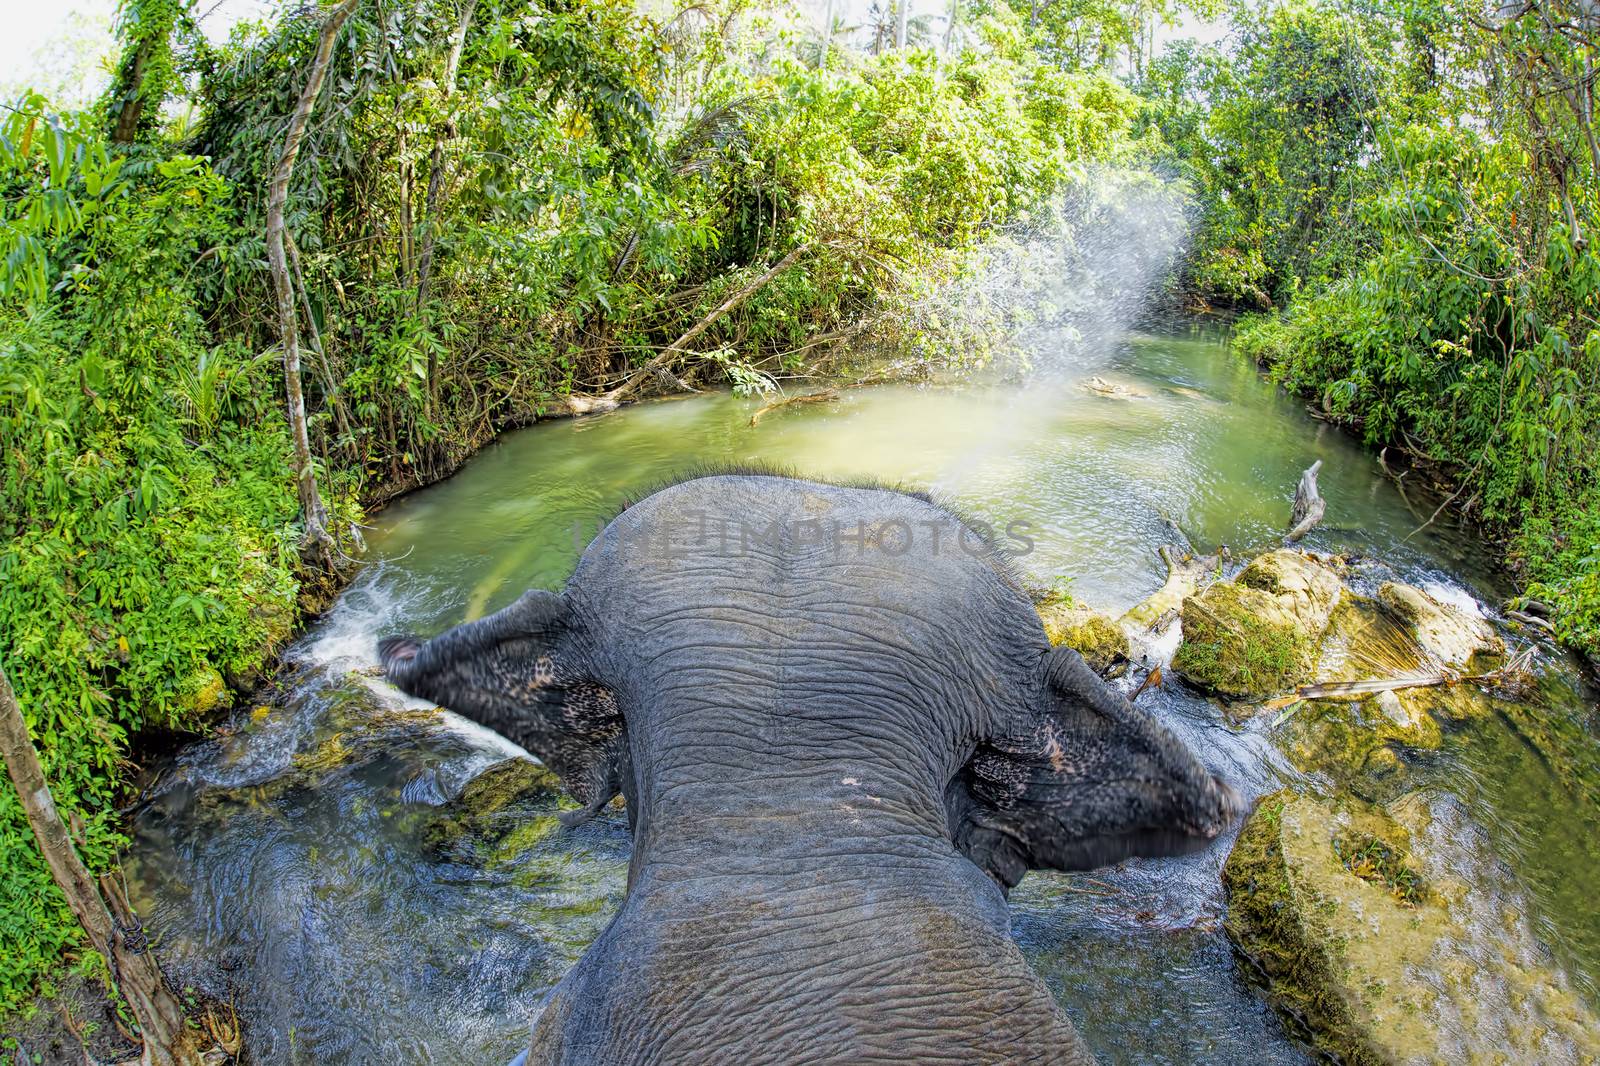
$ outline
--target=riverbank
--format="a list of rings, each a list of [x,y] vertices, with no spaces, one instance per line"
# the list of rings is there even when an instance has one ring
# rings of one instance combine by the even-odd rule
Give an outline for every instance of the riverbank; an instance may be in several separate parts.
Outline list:
[[[1574,405],[1559,439],[1540,413],[1519,425],[1507,411],[1530,401],[1507,398],[1524,387],[1511,364],[1449,365],[1453,360],[1469,361],[1468,349],[1442,348],[1434,377],[1417,381],[1387,362],[1406,362],[1405,348],[1386,356],[1370,349],[1344,305],[1349,286],[1297,302],[1281,315],[1245,317],[1239,325],[1234,346],[1285,388],[1308,402],[1317,415],[1345,428],[1383,455],[1398,457],[1389,469],[1403,492],[1408,468],[1433,482],[1431,490],[1444,498],[1421,518],[1425,525],[1451,509],[1477,525],[1495,544],[1521,588],[1512,605],[1585,657],[1593,671],[1600,662],[1600,492],[1596,492],[1591,437]],[[1509,440],[1516,433],[1531,440]]]

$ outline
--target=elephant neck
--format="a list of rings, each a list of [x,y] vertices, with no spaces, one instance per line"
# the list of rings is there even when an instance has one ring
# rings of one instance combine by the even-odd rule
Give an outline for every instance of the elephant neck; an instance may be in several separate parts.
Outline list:
[[[780,759],[754,758],[744,744],[713,745],[702,740],[688,746],[702,760],[701,773],[686,779],[657,771],[640,783],[634,866],[640,878],[662,884],[702,880],[708,874],[738,884],[828,885],[856,881],[864,870],[880,884],[887,874],[918,885],[948,877],[954,861],[970,868],[951,843],[939,771],[909,757],[896,766],[840,757],[808,762],[805,745],[785,745],[792,755]]]

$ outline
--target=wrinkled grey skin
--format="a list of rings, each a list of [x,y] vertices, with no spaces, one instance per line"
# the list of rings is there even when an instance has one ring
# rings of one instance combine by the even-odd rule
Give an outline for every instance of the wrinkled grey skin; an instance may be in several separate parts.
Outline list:
[[[614,920],[550,995],[533,1032],[529,1064],[714,1063],[1090,1063],[1090,1053],[1009,938],[1005,893],[1030,868],[1075,870],[1204,847],[1235,815],[1235,795],[1159,725],[1104,685],[1071,650],[1050,648],[1030,602],[995,559],[960,547],[958,519],[919,496],[746,473],[686,480],[627,509],[590,544],[563,593],[530,592],[506,610],[421,643],[402,637],[381,642],[385,670],[397,685],[496,729],[550,764],[591,813],[621,793],[635,831],[626,902]]]

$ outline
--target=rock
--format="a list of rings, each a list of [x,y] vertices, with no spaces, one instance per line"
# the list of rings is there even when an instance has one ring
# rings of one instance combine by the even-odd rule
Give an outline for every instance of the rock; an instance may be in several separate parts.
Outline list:
[[[1048,603],[1039,606],[1039,612],[1047,638],[1053,646],[1066,646],[1078,651],[1093,670],[1102,677],[1116,677],[1125,671],[1129,658],[1129,641],[1122,629],[1109,618],[1080,604]]]
[[[425,842],[436,848],[452,847],[498,851],[506,841],[534,827],[542,835],[553,831],[557,824],[554,814],[562,794],[559,779],[548,767],[525,758],[509,758],[486,768],[464,786],[460,794],[439,810],[422,832]]]
[[[1336,564],[1292,550],[1278,550],[1254,559],[1232,581],[1220,582],[1184,600],[1182,610],[1183,637],[1173,664],[1186,679],[1206,690],[1231,699],[1259,698],[1278,694],[1310,678],[1316,663],[1316,647],[1344,588]]]
[[[1230,910],[1224,926],[1236,946],[1253,963],[1272,1000],[1289,1022],[1329,1058],[1350,1063],[1587,1062],[1600,1054],[1600,1022],[1581,1004],[1558,971],[1539,958],[1532,934],[1521,921],[1482,922],[1486,900],[1468,898],[1476,889],[1433,871],[1414,851],[1416,834],[1426,830],[1427,811],[1410,803],[1405,825],[1394,813],[1351,800],[1336,803],[1284,790],[1263,799],[1240,833],[1222,873]]]
[[[233,697],[221,673],[208,663],[202,663],[188,678],[178,699],[178,705],[183,716],[189,721],[201,720],[212,712],[229,705]]]
[[[1505,655],[1505,645],[1485,619],[1472,615],[1453,605],[1442,602],[1421,589],[1395,582],[1387,582],[1379,588],[1378,599],[1400,622],[1423,649],[1441,664],[1464,669],[1479,655]]]
[[[1324,772],[1338,784],[1355,787],[1363,796],[1392,791],[1405,778],[1404,754],[1420,750],[1436,750],[1444,740],[1439,724],[1420,701],[1405,701],[1395,692],[1385,692],[1361,701],[1310,701],[1284,725],[1278,742],[1293,763],[1304,772]]]

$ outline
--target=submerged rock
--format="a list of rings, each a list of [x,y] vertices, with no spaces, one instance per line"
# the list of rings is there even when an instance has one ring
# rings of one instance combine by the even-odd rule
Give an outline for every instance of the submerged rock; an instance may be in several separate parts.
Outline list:
[[[1315,667],[1317,645],[1344,588],[1336,561],[1289,550],[1278,550],[1255,559],[1230,581],[1218,582],[1182,602],[1183,638],[1172,665],[1189,681],[1205,690],[1237,701],[1276,695],[1310,678]]]
[[[459,795],[438,811],[424,830],[424,839],[433,847],[449,846],[499,849],[505,839],[534,824],[545,835],[556,827],[554,812],[563,797],[559,779],[548,767],[525,758],[509,758],[488,767],[466,784]]]
[[[1325,773],[1337,783],[1356,787],[1359,792],[1369,795],[1384,791],[1405,777],[1404,755],[1420,750],[1439,749],[1444,737],[1439,724],[1421,701],[1401,699],[1400,693],[1384,692],[1360,701],[1311,701],[1285,722],[1278,744],[1301,771]]]
[[[1415,831],[1426,826],[1427,810],[1411,803],[1404,823],[1392,812],[1351,800],[1337,803],[1284,790],[1265,797],[1244,826],[1223,869],[1223,882],[1230,906],[1225,928],[1236,946],[1254,965],[1275,1005],[1318,1049],[1336,1060],[1352,1063],[1497,1062],[1588,1062],[1600,1055],[1600,1025],[1537,948],[1521,920],[1508,915],[1492,929],[1466,916],[1493,910],[1469,896],[1477,890],[1444,874],[1435,881],[1414,852]]]

